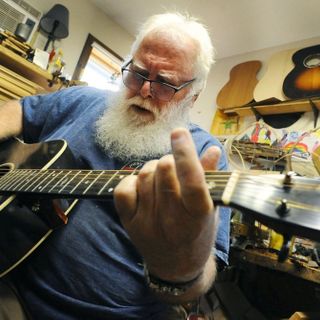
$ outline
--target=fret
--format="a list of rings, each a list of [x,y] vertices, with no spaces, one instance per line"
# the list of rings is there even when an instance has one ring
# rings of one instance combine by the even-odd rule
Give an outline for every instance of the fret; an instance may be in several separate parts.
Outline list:
[[[92,186],[94,185],[101,176],[102,175],[104,174],[104,171],[101,171],[100,173],[91,183],[83,192],[82,194],[86,194],[87,192],[91,187]]]
[[[6,189],[8,185],[13,184],[17,182],[16,180],[16,176],[19,175],[18,171],[16,170],[14,170],[7,173],[7,174],[0,179],[0,188],[2,189]]]
[[[71,195],[75,190],[77,190],[80,185],[81,187],[83,183],[90,183],[90,180],[86,180],[87,176],[91,174],[90,173],[93,171],[89,171],[75,186],[70,192]],[[85,181],[87,182],[84,182]]]
[[[100,195],[105,194],[104,191],[110,184],[115,177],[117,177],[117,176],[120,171],[116,171],[111,177],[111,178],[107,180],[107,181],[99,191],[97,194]],[[111,187],[107,189],[107,194],[113,193],[114,189],[114,186]],[[122,177],[124,177],[124,175],[119,176]]]
[[[69,184],[81,173],[80,169],[65,185],[60,191],[59,189],[59,193],[68,193],[64,191],[68,186],[69,188]],[[73,173],[75,172],[74,170]],[[72,186],[71,187],[72,189]]]
[[[137,174],[138,169],[130,171],[122,170],[89,170],[91,171],[52,169],[45,170],[37,169],[15,169],[5,174],[0,180],[0,189],[3,191],[22,192],[48,194],[70,195],[70,197],[78,196],[94,197],[98,198],[104,196],[109,196],[113,194],[115,188],[122,179],[129,175]],[[206,183],[211,196],[215,200],[220,200],[229,179],[231,173],[227,172],[207,171],[205,174]]]
[[[32,170],[25,170],[22,175],[20,173],[20,178],[17,184],[15,185],[14,186],[15,182],[14,182],[10,185],[8,185],[6,186],[7,190],[13,189],[11,190],[16,191],[23,185],[29,182],[37,172],[31,169]]]
[[[110,174],[105,171],[98,170],[94,170],[89,173],[84,179],[83,178],[80,184],[79,184],[74,192],[75,194],[92,196],[94,197],[98,197],[97,190],[100,190],[105,184],[106,178],[109,179]]]
[[[38,170],[32,170],[31,173],[30,177],[29,177],[25,180],[23,184],[19,184],[15,189],[18,191],[24,191],[24,188],[33,184],[39,178],[38,176],[42,174],[42,171]],[[35,181],[33,180],[36,179]]]
[[[57,191],[61,189],[60,183],[61,184],[62,184],[66,178],[64,174],[65,172],[64,170],[60,170],[59,173],[51,180],[54,180],[58,178],[58,180],[48,191],[48,193],[56,193]],[[55,190],[56,187],[58,190]],[[67,172],[72,172],[70,171],[69,171]],[[59,176],[62,175],[62,177]]]
[[[59,176],[61,172],[57,170],[48,170],[49,176],[48,174],[48,178],[52,177],[51,178],[43,187],[42,185],[42,192],[46,193],[50,193],[49,192],[51,188],[51,182]],[[48,189],[45,188],[49,187],[48,188]]]
[[[26,192],[27,191],[35,185],[35,187],[30,191],[34,191],[36,190],[38,185],[40,185],[36,183],[40,180],[40,184],[41,183],[43,182],[42,178],[46,175],[46,171],[45,170],[41,170],[40,172],[39,170],[39,177],[37,177],[37,179],[31,183],[28,187],[23,190],[24,191]]]
[[[15,184],[20,182],[21,180],[25,178],[25,174],[23,175],[20,174],[22,173],[18,170],[13,170],[0,180],[3,182],[1,188],[10,190]]]
[[[222,195],[230,176],[229,172],[218,171],[220,172],[212,171],[214,172],[206,172],[205,174],[206,182],[211,198],[215,201],[221,202]]]
[[[83,173],[81,177],[81,172],[84,172],[82,171],[80,171],[78,175],[78,178],[75,178],[76,181],[75,182],[72,186],[71,184],[72,191],[73,189],[73,187],[80,182],[81,182],[78,186],[78,187],[75,194],[79,194],[82,195],[83,193],[83,189],[86,188],[87,188],[88,184],[90,184],[93,178],[95,177],[94,172],[95,171],[90,171],[89,174],[88,172],[84,178]],[[69,194],[70,192],[70,187],[69,190],[67,189],[64,190],[63,194]],[[72,179],[68,178],[68,181],[61,181],[66,184],[65,185],[63,189],[65,188],[68,183],[68,182]],[[57,192],[61,194],[63,193],[61,192]],[[88,171],[83,171],[86,173]],[[57,189],[56,191],[58,191]]]
[[[107,179],[109,179],[110,175],[111,174],[107,171],[100,171],[96,173],[95,177],[96,178],[91,181],[95,183],[91,183],[90,185],[90,187],[89,189],[87,185],[87,189],[85,192],[85,194],[90,195],[98,195],[98,193],[100,190],[105,184]]]
[[[59,194],[60,192],[70,180],[72,175],[72,171],[70,170],[68,171],[62,171],[62,175],[61,179],[57,180],[59,181],[49,189],[49,193],[55,194]]]
[[[46,178],[43,180],[37,185],[36,185],[32,191],[39,192],[43,191],[43,190],[50,182],[56,178],[56,176],[54,177],[53,178],[51,174],[47,174],[51,172],[47,170],[46,170],[44,175],[46,175]],[[64,172],[62,169],[61,174],[62,175],[64,176]],[[51,179],[48,181],[46,180]],[[61,180],[60,178],[59,182]],[[70,170],[69,172],[71,172]]]
[[[114,174],[107,182],[103,188],[97,193],[99,194],[108,195],[113,194],[115,187],[119,184],[121,180],[127,176],[132,175],[134,175],[138,173],[139,169],[134,169],[136,170],[124,171],[119,171]]]
[[[52,177],[52,173],[55,177],[56,176],[55,171],[43,170],[44,173],[42,177],[45,176],[45,178],[39,182],[41,183],[37,185],[30,191],[34,192],[43,190],[44,186],[45,186],[53,179]],[[49,182],[45,182],[49,179],[50,179]],[[51,176],[51,180],[50,178]]]

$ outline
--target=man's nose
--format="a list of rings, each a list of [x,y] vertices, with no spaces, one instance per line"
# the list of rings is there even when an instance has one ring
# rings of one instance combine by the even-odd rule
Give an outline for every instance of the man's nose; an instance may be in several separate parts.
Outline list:
[[[144,98],[149,98],[147,97],[153,98],[152,92],[151,89],[151,82],[148,81],[144,81],[144,82],[140,90],[140,95]]]

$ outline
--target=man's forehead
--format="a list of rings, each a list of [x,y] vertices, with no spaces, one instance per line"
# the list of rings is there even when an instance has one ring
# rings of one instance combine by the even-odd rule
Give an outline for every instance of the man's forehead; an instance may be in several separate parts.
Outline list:
[[[197,45],[193,39],[184,36],[178,41],[165,33],[164,34],[150,33],[143,39],[134,55],[134,59],[135,63],[139,63],[139,66],[143,66],[142,63],[148,64],[150,61],[153,63],[159,62],[159,65],[162,65],[164,69],[174,69],[181,70],[182,67],[185,70],[195,62],[197,53]]]

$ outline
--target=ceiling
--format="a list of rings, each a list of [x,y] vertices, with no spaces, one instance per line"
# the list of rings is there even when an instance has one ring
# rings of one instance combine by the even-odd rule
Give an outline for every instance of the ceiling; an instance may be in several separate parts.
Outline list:
[[[320,0],[314,0],[160,0],[156,1],[148,0],[91,0],[112,19],[134,36],[138,27],[149,15],[175,10],[188,13],[198,18],[209,28],[216,50],[218,59],[275,46],[320,36]]]

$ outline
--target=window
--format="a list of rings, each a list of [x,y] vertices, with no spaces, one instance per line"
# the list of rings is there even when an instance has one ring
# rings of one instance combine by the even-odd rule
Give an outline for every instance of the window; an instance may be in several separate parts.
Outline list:
[[[121,72],[121,66],[123,59],[102,43],[90,34],[89,34],[80,57],[73,76],[73,80],[80,80],[88,83],[88,85],[99,88],[114,91],[118,91]]]

